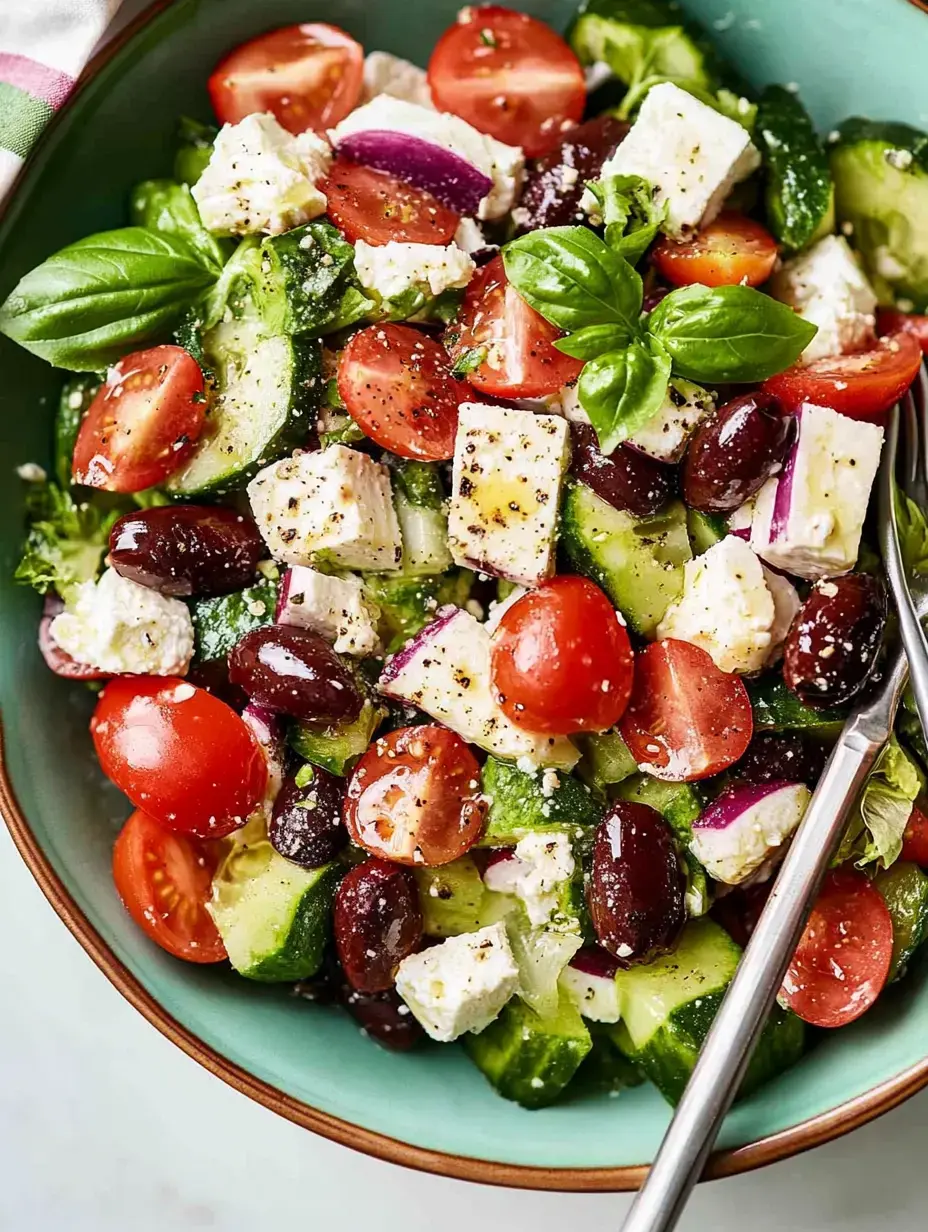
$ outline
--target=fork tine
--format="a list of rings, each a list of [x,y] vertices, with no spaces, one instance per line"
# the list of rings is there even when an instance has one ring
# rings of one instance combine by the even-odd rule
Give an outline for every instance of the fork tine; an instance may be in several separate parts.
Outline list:
[[[923,509],[928,509],[928,373],[923,363],[913,385],[902,401],[903,441],[901,464],[902,483],[907,495]]]

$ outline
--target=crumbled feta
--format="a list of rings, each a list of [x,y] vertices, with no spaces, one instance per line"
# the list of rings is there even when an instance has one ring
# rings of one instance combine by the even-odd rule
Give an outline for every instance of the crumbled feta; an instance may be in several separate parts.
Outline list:
[[[776,790],[767,792],[726,825],[701,825],[698,820],[694,824],[690,849],[713,879],[731,885],[743,883],[763,866],[771,857],[779,853],[802,819],[811,797],[809,789],[804,784],[785,784]]]
[[[582,1016],[592,1021],[606,1023],[618,1023],[621,1018],[621,1005],[618,987],[614,974],[597,974],[570,963],[561,972],[558,982],[574,1003]]]
[[[324,214],[327,204],[325,196],[315,185],[328,174],[332,155],[328,143],[310,130],[293,136],[269,113],[254,113],[234,125],[224,125],[216,139],[209,163],[191,190],[205,228],[219,234],[242,235],[263,233],[278,234]]]
[[[374,51],[367,54],[364,63],[362,103],[367,103],[379,95],[384,94],[434,110],[426,71],[404,59],[382,51]]]
[[[182,602],[123,577],[113,569],[107,569],[97,582],[87,581],[77,586],[72,602],[50,623],[51,638],[76,661],[115,674],[176,676],[185,674],[194,649],[194,629],[187,606]]]
[[[702,647],[722,671],[747,673],[759,670],[769,657],[772,645],[772,631],[776,615],[774,600],[766,582],[762,565],[754,551],[738,536],[728,535],[701,555],[685,564],[683,594],[678,602],[670,606],[657,628],[657,639],[675,638]]]
[[[447,289],[467,287],[476,269],[472,258],[455,244],[445,246],[391,241],[384,245],[372,246],[360,239],[355,246],[355,268],[363,288],[380,296],[385,300],[395,299],[409,291],[417,289],[430,296],[437,296]]]
[[[503,616],[526,592],[525,587],[515,586],[503,600],[494,600],[490,603],[485,623],[486,630],[491,633],[498,627]]]
[[[347,569],[370,570],[392,570],[400,568],[402,557],[401,535],[392,500],[390,477],[387,468],[364,454],[338,443],[321,450],[299,453],[263,468],[247,487],[256,522],[274,558],[296,566],[326,563]]]
[[[464,251],[470,255],[487,246],[487,242],[482,229],[477,221],[471,218],[462,217],[454,236],[454,243]]]
[[[602,169],[602,179],[614,175],[639,175],[658,189],[657,199],[669,203],[665,229],[671,236],[681,236],[714,220],[734,185],[746,178],[760,165],[760,156],[742,125],[720,113],[672,83],[661,83],[650,88],[631,130]]]
[[[874,338],[877,298],[844,236],[829,235],[785,264],[771,281],[771,293],[778,299],[794,308],[803,319],[817,326],[818,332],[802,353],[801,362],[810,363],[822,358],[865,348]]]
[[[448,938],[439,944],[405,958],[398,967],[396,979],[397,992],[432,1039],[442,1042],[449,1042],[468,1032],[479,1033],[493,1021],[517,989],[519,973],[506,933],[504,924],[500,922],[474,932]]]
[[[801,601],[797,590],[786,577],[764,566],[763,569],[765,581],[774,603],[774,619],[770,632],[771,641],[770,648],[766,661],[766,666],[776,660],[779,656],[794,619],[801,607]]]
[[[23,481],[29,483],[44,483],[47,479],[47,473],[41,466],[33,462],[27,462],[16,467],[16,474]]]
[[[682,459],[690,437],[698,424],[714,410],[713,396],[701,386],[680,378],[674,378],[669,382],[666,399],[653,418],[628,438],[627,444],[662,462],[677,463]]]
[[[569,460],[569,433],[563,418],[477,403],[464,403],[460,405],[453,466],[452,491],[449,514],[449,547],[455,562],[529,586],[537,585],[554,572],[554,553],[561,485]]]
[[[284,595],[278,622],[312,630],[333,643],[336,652],[362,657],[372,655],[381,648],[377,631],[378,609],[365,598],[360,579],[354,576],[340,577],[323,574],[305,566],[291,566],[284,582]]]
[[[755,500],[751,528],[751,546],[766,562],[791,574],[810,579],[847,573],[856,563],[862,529],[872,486],[877,472],[884,430],[875,424],[855,421],[828,408],[805,404],[797,414],[798,436],[782,472],[767,481]]]
[[[501,218],[512,208],[522,183],[524,171],[524,155],[521,149],[507,145],[479,132],[464,120],[454,115],[381,94],[351,113],[329,133],[332,143],[337,145],[347,137],[366,131],[403,133],[455,153],[493,181],[493,188],[480,204],[478,214],[481,219]]]
[[[566,833],[528,833],[517,844],[513,853],[488,865],[484,875],[484,882],[491,891],[514,895],[523,903],[530,923],[535,927],[547,924],[558,909],[560,893],[564,885],[575,873],[575,861],[570,841]]]

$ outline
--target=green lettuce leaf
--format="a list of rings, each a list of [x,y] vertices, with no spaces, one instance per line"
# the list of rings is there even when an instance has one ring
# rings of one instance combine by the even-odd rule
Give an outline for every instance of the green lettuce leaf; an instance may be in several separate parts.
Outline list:
[[[901,552],[906,569],[911,573],[922,574],[928,573],[928,522],[922,510],[911,500],[907,497],[897,485],[895,491],[896,520]]]
[[[842,842],[836,863],[852,860],[860,869],[873,863],[887,869],[900,856],[904,831],[914,802],[924,784],[921,773],[893,736],[879,758],[864,787]]]
[[[54,590],[66,602],[80,583],[97,578],[112,526],[123,510],[118,508],[104,511],[89,503],[75,501],[71,494],[54,483],[31,485],[26,501],[30,524],[21,559],[14,573],[14,581],[34,587],[42,595]]]

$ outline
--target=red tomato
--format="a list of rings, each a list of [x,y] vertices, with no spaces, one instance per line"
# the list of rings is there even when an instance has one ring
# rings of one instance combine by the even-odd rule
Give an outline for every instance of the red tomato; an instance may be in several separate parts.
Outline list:
[[[500,705],[511,722],[530,731],[564,735],[579,731],[602,731],[614,726],[626,709],[632,688],[633,656],[627,630],[618,622],[616,610],[600,588],[582,577],[565,576],[552,579],[518,599],[503,615],[492,637],[491,678]]]
[[[711,287],[740,284],[755,287],[767,281],[773,271],[778,255],[776,242],[767,230],[758,223],[737,213],[724,213],[687,242],[678,243],[666,237],[661,238],[652,253],[652,261],[664,278],[676,287],[697,283]]]
[[[434,49],[428,67],[429,85],[436,108],[458,115],[480,131],[512,146],[521,146],[528,157],[539,157],[557,146],[565,130],[582,120],[586,98],[585,75],[577,58],[565,41],[545,24],[525,14],[495,5],[462,8],[458,22],[446,31]]]
[[[892,919],[883,897],[862,872],[848,868],[839,868],[828,873],[783,981],[779,999],[805,1021],[817,1027],[830,1028],[843,1026],[855,1020],[875,1002],[886,981],[890,967],[893,943]]]
[[[480,766],[463,739],[443,727],[423,725],[398,729],[376,739],[354,769],[345,798],[344,821],[353,840],[372,854],[401,864],[434,866],[446,864],[464,854],[478,839],[485,819],[487,806],[480,793]]]
[[[917,802],[912,808],[904,833],[901,859],[913,862],[924,868],[928,868],[928,818]]]
[[[459,404],[472,394],[469,385],[451,376],[451,365],[444,347],[426,334],[407,325],[385,324],[367,327],[354,335],[340,355],[337,380],[339,393],[350,415],[369,438],[401,457],[429,461],[445,460],[453,456]]]
[[[113,855],[113,876],[120,899],[135,922],[151,939],[174,956],[196,963],[215,963],[227,958],[225,947],[205,904],[210,900],[214,860],[206,849],[182,835],[166,830],[140,809],[129,817],[115,843]]]
[[[328,179],[320,186],[327,199],[327,215],[351,243],[363,240],[372,246],[382,246],[391,241],[443,245],[451,243],[461,217],[424,190],[404,182],[387,172],[337,158],[331,169]]]
[[[272,112],[283,127],[295,134],[310,129],[322,131],[337,124],[359,104],[363,83],[363,48],[342,29],[323,23],[305,23],[272,30],[237,47],[218,64],[209,79],[208,88],[214,110],[220,122],[235,124],[253,112]]]
[[[91,721],[91,732],[102,769],[138,808],[144,809],[159,825],[202,839],[221,838],[240,827],[261,800],[267,783],[266,758],[248,727],[233,709],[207,691],[175,677],[116,677],[102,691]]]
[[[786,410],[792,412],[805,402],[828,407],[853,419],[880,422],[884,414],[907,390],[917,374],[922,358],[921,348],[912,334],[900,333],[879,341],[873,349],[841,356],[824,358],[805,366],[797,365],[764,381],[762,388],[780,398]]]
[[[917,339],[924,354],[928,354],[928,315],[907,314],[894,309],[882,308],[877,311],[876,329],[879,336],[892,335],[901,332],[909,333]]]
[[[671,782],[695,781],[717,774],[737,761],[746,750],[753,733],[752,709],[746,688],[739,676],[721,671],[704,649],[680,640],[668,639],[648,645],[636,658],[632,697],[619,728],[637,764],[647,765],[652,776]]]
[[[541,397],[558,392],[564,385],[577,380],[583,363],[557,351],[553,344],[563,334],[527,304],[506,279],[502,256],[498,256],[475,274],[468,288],[457,321],[446,331],[445,342],[455,362],[466,352],[483,347],[487,356],[476,369],[468,373],[468,381],[481,392],[504,398]]]
[[[177,346],[163,345],[129,355],[111,368],[80,426],[73,454],[72,473],[73,482],[116,492],[136,492],[160,484],[189,458],[201,433],[205,418],[204,376],[198,364],[188,352]]]

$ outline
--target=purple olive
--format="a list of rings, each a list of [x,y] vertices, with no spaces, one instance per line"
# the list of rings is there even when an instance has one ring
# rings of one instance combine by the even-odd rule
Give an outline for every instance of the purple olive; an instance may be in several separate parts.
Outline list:
[[[719,408],[715,415],[697,427],[690,441],[683,467],[683,493],[687,504],[694,509],[708,513],[731,512],[757,493],[766,481],[784,462],[795,433],[795,419],[783,414],[778,399],[767,393],[757,391],[738,396]]]
[[[153,508],[123,515],[115,522],[110,535],[109,549],[112,565],[119,574],[168,596],[209,596],[227,594],[244,588],[254,581],[258,563],[266,553],[260,533],[251,519],[231,509],[211,506],[178,505]]]
[[[260,627],[246,634],[229,654],[229,677],[231,682],[242,687],[251,700],[272,710],[297,718],[319,723],[352,722],[361,713],[363,698],[356,681],[328,643],[318,634],[301,628],[277,625]]]
[[[777,781],[802,782],[814,789],[825,766],[826,754],[824,748],[793,733],[760,732],[755,734],[743,757],[732,767],[732,776],[754,783],[765,783]]]
[[[886,619],[886,596],[882,581],[870,575],[860,573],[817,581],[792,624],[785,643],[783,673],[785,682],[801,701],[812,707],[830,707],[846,704],[866,685],[874,670],[881,646]]]
[[[600,497],[615,508],[627,511],[637,516],[648,516],[657,512],[672,495],[675,470],[624,444],[608,456],[600,451],[595,431],[591,426],[574,422],[571,426],[572,455],[571,474],[591,488]]]
[[[278,853],[293,862],[308,868],[320,867],[332,861],[347,844],[349,837],[341,818],[345,781],[318,767],[305,767],[303,773],[312,770],[312,779],[300,787],[294,775],[288,776],[276,798],[268,833],[271,844]]]
[[[685,921],[684,897],[686,881],[670,828],[658,811],[642,803],[619,801],[614,803],[597,829],[594,840],[591,875],[587,893],[592,922],[600,944],[615,957],[621,968],[643,963],[672,950]]]
[[[609,115],[602,115],[569,130],[558,147],[548,155],[529,164],[517,214],[519,233],[526,233],[538,228],[572,224],[587,220],[579,205],[587,180],[599,180],[603,164],[610,158],[629,131],[629,125]]]
[[[424,1031],[393,987],[374,993],[368,993],[346,987],[344,999],[345,1007],[367,1034],[379,1044],[393,1051],[408,1051],[424,1038]]]
[[[411,870],[379,858],[371,858],[350,870],[340,882],[335,898],[333,922],[334,937],[339,959],[350,987],[362,992],[381,992],[393,986],[396,969],[400,962],[417,949],[421,940],[423,925],[416,880]]]

